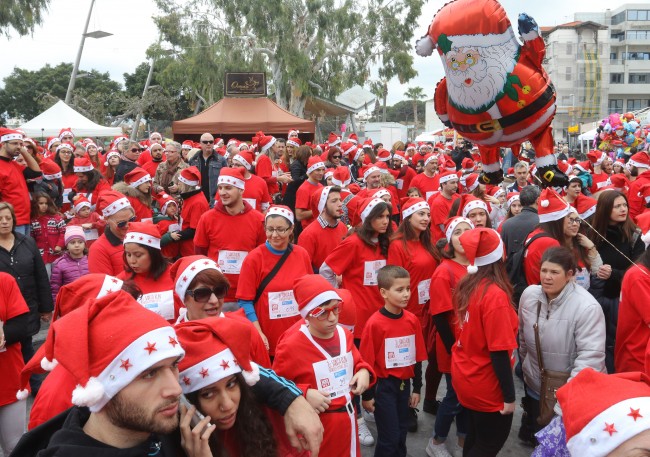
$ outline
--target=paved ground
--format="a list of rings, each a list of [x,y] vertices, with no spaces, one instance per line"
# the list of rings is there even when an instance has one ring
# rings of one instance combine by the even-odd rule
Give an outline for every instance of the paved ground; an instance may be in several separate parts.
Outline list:
[[[425,449],[432,432],[435,421],[435,416],[420,411],[418,432],[408,434],[407,442],[408,456],[413,457],[426,457]],[[517,437],[517,432],[519,427],[522,409],[518,406],[515,412],[512,429],[508,440],[502,451],[499,455],[503,456],[520,457],[529,457],[532,452],[532,448],[521,444]],[[34,337],[36,347],[41,344],[47,333],[47,328],[43,328],[39,334]],[[515,383],[518,399],[523,396],[523,385],[519,379],[515,378]],[[374,453],[374,447],[366,447],[362,446],[362,457],[372,457]],[[445,388],[446,390],[444,377],[439,388],[437,399],[441,399],[444,396]],[[448,442],[451,444],[455,441],[455,428],[453,425]],[[374,423],[368,423],[374,437],[377,438],[377,433]],[[32,399],[28,399],[28,406],[31,407]],[[0,457],[3,457],[2,451],[0,449]]]

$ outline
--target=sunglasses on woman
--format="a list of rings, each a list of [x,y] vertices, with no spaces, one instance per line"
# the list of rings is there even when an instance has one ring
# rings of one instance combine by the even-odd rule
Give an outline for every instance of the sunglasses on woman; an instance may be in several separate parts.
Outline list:
[[[116,223],[116,226],[121,229],[125,228],[128,224],[128,223],[133,222],[136,220],[136,217],[134,216],[130,218],[130,219],[122,221]]]
[[[224,298],[227,293],[228,289],[221,286],[217,286],[213,288],[204,287],[200,287],[195,289],[187,290],[187,295],[193,297],[195,301],[200,303],[204,303],[208,302],[213,293],[218,299]]]
[[[142,149],[138,148],[132,148],[129,150],[133,153],[139,153],[143,151]]]

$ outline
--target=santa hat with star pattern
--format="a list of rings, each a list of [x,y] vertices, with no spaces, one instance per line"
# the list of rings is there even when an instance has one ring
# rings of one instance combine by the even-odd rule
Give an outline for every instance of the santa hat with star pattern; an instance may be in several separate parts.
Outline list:
[[[215,270],[221,273],[222,271],[214,260],[202,255],[194,255],[182,257],[173,264],[170,269],[170,274],[175,284],[175,291],[181,300],[185,300],[185,295],[189,286],[192,282],[196,275],[202,271],[210,269]]]
[[[101,193],[98,198],[97,208],[102,214],[104,218],[110,217],[119,211],[128,208],[132,209],[131,205],[127,197],[122,193],[112,190],[108,190]]]
[[[129,226],[127,233],[123,241],[123,244],[134,243],[160,250],[161,248],[161,236],[157,227],[152,222],[131,222]]]

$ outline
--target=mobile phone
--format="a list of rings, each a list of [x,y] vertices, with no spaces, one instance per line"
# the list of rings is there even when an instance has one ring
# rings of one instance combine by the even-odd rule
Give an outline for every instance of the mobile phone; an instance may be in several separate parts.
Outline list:
[[[196,408],[190,423],[190,427],[193,429],[199,422],[205,418],[203,414],[199,412],[198,408]],[[180,401],[188,410],[193,406],[182,393],[180,397]],[[206,428],[211,426],[211,424],[207,424]]]

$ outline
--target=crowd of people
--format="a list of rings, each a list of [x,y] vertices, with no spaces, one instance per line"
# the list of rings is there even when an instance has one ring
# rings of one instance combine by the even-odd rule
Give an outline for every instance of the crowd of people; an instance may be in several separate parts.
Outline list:
[[[418,406],[436,419],[425,453],[430,456],[496,456],[508,440],[516,407],[524,409],[517,437],[537,456],[631,456],[650,445],[650,313],[646,305],[650,284],[650,154],[643,148],[616,162],[602,151],[590,150],[585,161],[559,159],[558,166],[570,179],[564,188],[542,187],[534,169],[523,155],[500,184],[484,185],[479,153],[466,143],[396,143],[389,147],[331,133],[324,144],[303,143],[297,130],[289,131],[286,140],[259,132],[249,142],[203,134],[198,142],[168,140],[156,132],[139,142],[116,136],[106,147],[95,139],[76,139],[70,127],[41,145],[18,130],[0,129],[0,362],[0,446],[6,456],[141,456],[361,456],[360,446],[374,446],[374,456],[407,456],[407,433],[418,430]],[[51,323],[44,343],[35,349],[32,339],[44,321]],[[525,389],[520,406],[514,389],[519,377]],[[377,437],[368,429],[368,420],[376,423]],[[443,398],[435,398],[444,377]],[[457,440],[448,440],[454,422]]]

